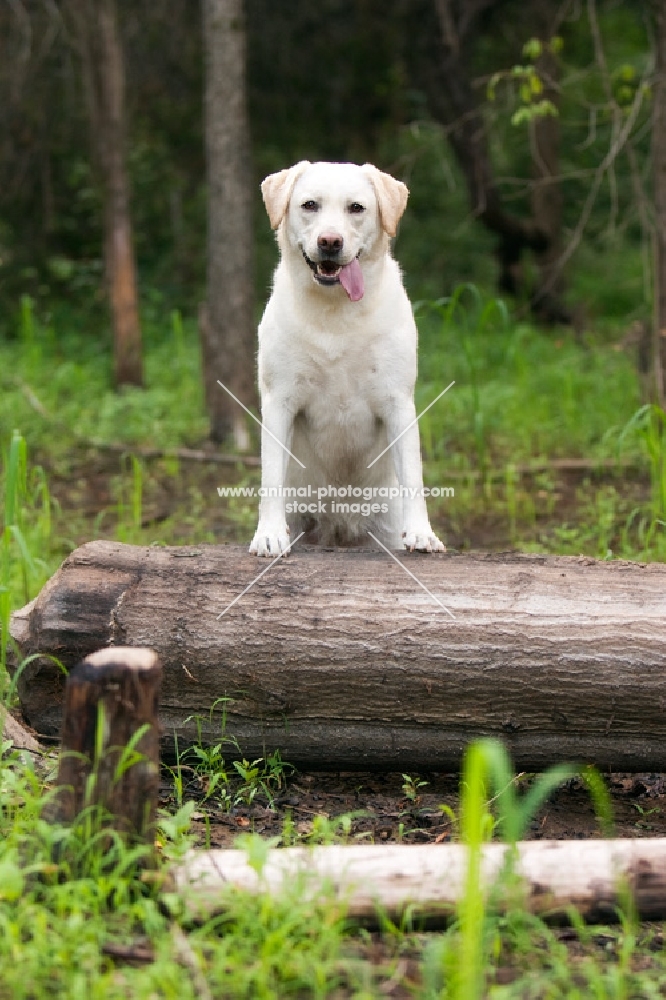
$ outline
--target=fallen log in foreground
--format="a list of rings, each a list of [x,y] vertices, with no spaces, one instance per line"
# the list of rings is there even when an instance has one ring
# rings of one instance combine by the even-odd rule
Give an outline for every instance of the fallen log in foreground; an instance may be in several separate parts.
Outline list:
[[[395,921],[410,907],[419,918],[444,921],[452,916],[465,890],[467,851],[462,845],[387,845],[381,846],[358,845],[270,849],[260,877],[249,863],[245,851],[219,850],[193,853],[175,873],[176,883],[190,910],[201,917],[224,909],[229,886],[278,894],[295,890],[307,897],[328,892],[347,903],[350,916],[373,920],[378,907]],[[628,888],[640,918],[654,920],[666,918],[666,838],[637,840],[543,841],[520,842],[514,871],[523,878],[523,906],[542,917],[563,918],[573,906],[586,921],[601,922],[617,919],[618,906],[626,910]],[[480,879],[486,896],[503,869],[507,847],[501,844],[488,844],[483,847]],[[516,901],[515,890],[508,896],[499,887],[494,904],[501,911],[509,899]]]
[[[484,735],[504,738],[519,769],[538,770],[555,761],[578,760],[615,770],[666,770],[666,566],[522,555],[399,556],[429,595],[383,551],[298,550],[270,567],[236,546],[138,547],[96,541],[75,550],[32,603],[13,616],[11,630],[22,656],[51,653],[69,668],[91,652],[107,646],[146,646],[155,650],[164,668],[161,702],[162,750],[196,734],[199,714],[203,739],[218,742],[224,725],[250,759],[279,748],[286,760],[311,768],[455,770],[468,741]],[[55,738],[61,723],[64,679],[59,668],[43,656],[26,665],[17,685],[26,720],[41,733]],[[229,607],[262,570],[268,571]]]

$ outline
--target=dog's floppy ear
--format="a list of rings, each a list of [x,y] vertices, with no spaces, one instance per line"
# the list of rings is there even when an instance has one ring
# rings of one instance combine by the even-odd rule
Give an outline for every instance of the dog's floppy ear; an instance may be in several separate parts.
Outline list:
[[[294,185],[300,175],[311,162],[303,160],[291,167],[272,174],[266,177],[261,184],[262,194],[272,229],[277,229],[285,215]]]
[[[376,194],[382,227],[391,238],[396,235],[398,223],[405,209],[409,192],[405,184],[370,164],[365,164],[362,168],[372,183]]]

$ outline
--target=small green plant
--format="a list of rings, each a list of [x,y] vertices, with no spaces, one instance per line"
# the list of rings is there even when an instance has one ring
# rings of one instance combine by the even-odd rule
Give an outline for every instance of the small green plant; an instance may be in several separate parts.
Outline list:
[[[214,796],[218,798],[226,809],[232,805],[229,790],[229,777],[223,754],[223,744],[219,743],[214,746],[193,745],[189,751],[190,759],[194,759],[193,770],[201,780],[204,793],[203,798],[204,802]]]
[[[626,438],[636,437],[641,444],[648,459],[650,472],[651,492],[651,512],[654,522],[666,523],[666,411],[656,404],[648,404],[641,407],[626,425],[620,435],[619,444],[623,445]]]
[[[34,344],[35,336],[34,303],[30,296],[23,294],[20,300],[20,315],[19,328],[20,338],[23,344],[29,348]]]
[[[356,811],[333,818],[320,814],[314,816],[312,820],[312,829],[301,838],[306,842],[313,845],[317,844],[328,845],[347,842],[351,836],[354,820],[365,815],[364,811]]]
[[[275,792],[283,788],[289,775],[294,773],[295,768],[290,764],[283,761],[278,750],[264,758],[259,758],[251,762],[246,759],[232,761],[233,765],[241,780],[235,791],[234,801],[250,805],[258,793],[262,793],[268,802],[269,806],[273,808]]]
[[[447,804],[441,804],[437,807],[441,813],[450,822],[452,839],[457,839],[459,832],[459,816],[451,806]]]
[[[561,784],[576,773],[576,768],[568,765],[556,766],[536,778],[528,791],[519,797],[516,793],[516,783],[507,751],[501,743],[493,740],[483,740],[470,745],[464,757],[461,802],[461,839],[468,849],[464,894],[459,907],[460,959],[455,968],[453,997],[457,1000],[481,1000],[485,986],[483,971],[485,967],[484,940],[486,921],[486,905],[481,880],[481,853],[487,827],[487,787],[494,787],[496,794],[493,800],[497,814],[497,831],[510,848],[507,854],[505,878],[511,877],[516,844],[546,798]]]
[[[416,804],[420,797],[419,790],[427,786],[429,783],[420,779],[419,776],[413,776],[403,773],[401,778],[403,778],[402,789],[404,795],[411,803]]]
[[[262,794],[272,809],[275,793],[284,788],[288,777],[295,772],[294,766],[283,760],[279,750],[251,761],[242,756],[241,749],[235,737],[226,734],[226,716],[225,705],[231,699],[223,697],[216,700],[209,713],[211,723],[214,714],[222,704],[219,740],[213,744],[206,743],[203,734],[203,720],[201,716],[188,717],[187,722],[194,720],[197,730],[197,739],[182,755],[172,775],[177,786],[177,801],[182,802],[183,786],[182,771],[187,769],[195,776],[203,790],[203,802],[213,798],[228,810],[239,804],[251,805],[258,794]]]
[[[657,807],[646,809],[636,802],[630,803],[639,814],[641,818],[636,822],[636,826],[641,829],[650,830],[652,829],[652,824],[648,821],[650,816],[655,816],[660,815],[661,809]]]
[[[623,450],[628,444],[637,444],[647,461],[650,478],[650,504],[642,503],[630,510],[619,527],[619,547],[622,554],[633,558],[666,560],[666,411],[656,404],[648,404],[639,408],[625,424],[617,436],[617,455],[621,458]]]
[[[184,355],[184,335],[182,315],[179,310],[175,309],[171,311],[170,318],[176,358],[182,362]]]
[[[509,524],[509,533],[512,545],[516,543],[517,535],[517,485],[519,481],[515,464],[509,462],[505,467],[505,475],[504,479],[506,503],[507,512]]]
[[[123,463],[126,469],[129,465],[130,475],[129,488],[126,484],[126,475],[119,479],[117,486],[117,502],[116,506],[117,522],[116,534],[119,541],[128,542],[133,542],[141,539],[141,535],[143,520],[143,497],[145,472],[143,463],[136,455],[130,454]]]
[[[234,761],[233,765],[241,780],[240,784],[236,791],[235,801],[244,803],[250,805],[259,791],[262,790],[263,785],[262,781],[263,759],[259,758],[251,762],[244,758],[243,759]]]
[[[2,514],[2,531],[0,535],[0,694],[6,682],[6,672],[10,617],[17,597],[26,604],[48,573],[45,561],[34,555],[33,550],[44,552],[50,541],[51,529],[50,510],[51,504],[47,483],[41,467],[29,472],[26,441],[16,429],[12,435],[3,465],[4,499]]]

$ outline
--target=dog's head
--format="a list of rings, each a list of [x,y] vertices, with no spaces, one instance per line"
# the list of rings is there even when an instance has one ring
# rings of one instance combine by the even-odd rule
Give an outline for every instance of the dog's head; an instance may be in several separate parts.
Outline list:
[[[407,202],[408,190],[404,184],[371,165],[301,161],[292,167],[268,176],[262,183],[262,193],[272,228],[278,229],[278,239],[283,255],[291,250],[301,255],[304,268],[309,268],[313,280],[321,287],[341,286],[351,301],[359,301],[364,295],[364,261],[372,262],[378,254],[385,252],[388,238],[394,236]]]

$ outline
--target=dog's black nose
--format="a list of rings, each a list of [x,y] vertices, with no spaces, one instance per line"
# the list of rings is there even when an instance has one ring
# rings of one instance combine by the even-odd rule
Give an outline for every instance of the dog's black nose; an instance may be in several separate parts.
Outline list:
[[[320,251],[329,254],[339,254],[343,247],[343,238],[340,234],[333,232],[325,232],[318,236],[317,244]]]

